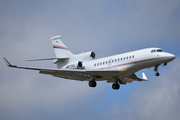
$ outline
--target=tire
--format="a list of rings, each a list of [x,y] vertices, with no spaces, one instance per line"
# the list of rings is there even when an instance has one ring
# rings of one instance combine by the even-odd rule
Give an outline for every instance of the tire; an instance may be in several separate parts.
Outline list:
[[[89,86],[92,87],[96,87],[97,84],[96,81],[89,81]]]
[[[118,90],[120,87],[120,85],[118,83],[114,83],[113,85],[112,83],[112,87],[114,90]]]

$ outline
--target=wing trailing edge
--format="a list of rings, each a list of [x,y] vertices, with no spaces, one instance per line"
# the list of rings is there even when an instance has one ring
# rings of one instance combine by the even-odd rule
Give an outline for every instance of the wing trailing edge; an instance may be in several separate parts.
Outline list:
[[[37,59],[25,60],[28,61],[37,61],[50,60],[58,60],[65,59],[69,59],[71,57],[66,57],[62,58],[49,58],[41,59]]]

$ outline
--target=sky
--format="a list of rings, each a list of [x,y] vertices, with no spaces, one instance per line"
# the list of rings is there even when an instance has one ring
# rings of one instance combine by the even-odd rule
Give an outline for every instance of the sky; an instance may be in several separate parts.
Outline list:
[[[175,120],[180,117],[180,107],[179,103],[180,99],[180,51],[180,0],[110,0],[67,0],[0,0],[0,84],[0,120],[30,120],[34,119],[53,120],[65,119],[69,120],[73,119],[84,120],[107,120],[111,119],[118,120],[139,120],[143,119],[150,120],[154,119],[163,120]],[[46,75],[39,74],[38,71],[15,69],[7,67],[3,59],[4,56],[13,64],[38,67],[55,68],[53,61],[29,62],[25,60],[32,59],[55,57],[50,38],[57,35],[62,35],[61,39],[74,55],[82,52],[93,51],[96,53],[96,58],[99,58],[131,51],[151,47],[157,47],[161,48],[165,51],[176,55],[176,59],[165,66],[159,66],[160,77],[156,77],[153,68],[142,70],[136,74],[141,77],[141,73],[144,71],[149,81],[143,82],[135,82],[124,85],[117,91],[111,88],[112,84],[108,83],[104,81],[98,82],[96,88],[90,88],[87,82],[80,82],[71,80],[67,80]]]

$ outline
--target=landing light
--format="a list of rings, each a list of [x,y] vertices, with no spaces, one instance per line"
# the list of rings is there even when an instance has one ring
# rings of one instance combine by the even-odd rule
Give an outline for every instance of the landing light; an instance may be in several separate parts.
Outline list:
[[[125,69],[121,69],[121,71],[126,71],[127,69],[126,67]]]

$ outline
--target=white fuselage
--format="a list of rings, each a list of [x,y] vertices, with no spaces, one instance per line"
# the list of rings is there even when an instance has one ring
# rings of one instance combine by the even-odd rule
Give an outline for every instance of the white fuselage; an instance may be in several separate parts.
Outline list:
[[[158,53],[157,49],[158,50],[162,50],[158,48],[146,48],[148,49],[144,49],[126,53],[112,56],[107,57],[93,60],[86,61],[82,61],[84,68],[82,69],[110,69],[115,68],[119,70],[125,72],[123,73],[128,75],[136,72],[139,70],[146,68],[149,68],[154,66],[159,65],[163,63],[167,63],[174,59],[175,57],[173,54],[167,53],[163,51],[159,51]],[[75,64],[79,61],[74,62],[64,66],[63,68],[65,69],[70,68],[70,69],[74,68],[77,69],[76,65]],[[151,52],[153,50],[157,50],[154,52]],[[82,60],[78,60],[80,61]],[[72,67],[69,67],[70,66]]]

